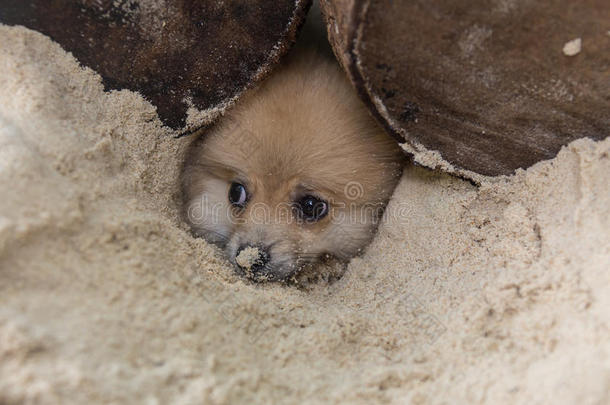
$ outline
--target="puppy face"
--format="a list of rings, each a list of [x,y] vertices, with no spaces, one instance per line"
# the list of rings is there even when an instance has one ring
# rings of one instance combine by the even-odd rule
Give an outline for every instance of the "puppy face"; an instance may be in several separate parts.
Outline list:
[[[398,146],[379,128],[359,101],[338,67],[312,56],[290,63],[262,87],[242,101],[216,128],[193,142],[188,152],[182,179],[185,202],[185,217],[195,233],[220,246],[238,270],[256,280],[284,280],[306,265],[314,263],[326,254],[345,260],[357,254],[371,239],[388,200],[399,178],[403,156]]]

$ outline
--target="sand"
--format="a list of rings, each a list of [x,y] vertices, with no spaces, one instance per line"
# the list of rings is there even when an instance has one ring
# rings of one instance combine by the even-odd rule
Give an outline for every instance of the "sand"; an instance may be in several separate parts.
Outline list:
[[[572,40],[565,43],[564,46],[562,50],[565,56],[574,56],[581,52],[582,48],[582,40],[581,38],[577,38]]]
[[[351,260],[343,276],[294,285],[256,284],[238,277],[216,249],[189,234],[179,215],[178,173],[188,139],[178,139],[160,123],[153,106],[137,94],[126,90],[104,93],[99,76],[76,61],[48,38],[23,28],[0,27],[0,404],[104,403],[157,404],[346,403],[446,404],[451,403],[553,403],[610,404],[610,139],[597,143],[584,139],[563,148],[557,157],[505,178],[482,179],[479,186],[422,168],[408,167],[389,206],[376,239],[361,257]]]
[[[254,247],[247,247],[241,251],[237,256],[235,260],[238,265],[243,267],[249,269],[259,260],[261,254],[258,248]]]

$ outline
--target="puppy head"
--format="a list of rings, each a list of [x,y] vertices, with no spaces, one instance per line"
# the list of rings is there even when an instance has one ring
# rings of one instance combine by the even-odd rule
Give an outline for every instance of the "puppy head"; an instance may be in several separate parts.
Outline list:
[[[315,65],[304,63],[290,65],[244,101],[213,130],[193,142],[188,152],[182,177],[186,218],[195,233],[220,246],[239,271],[257,280],[282,280],[292,276],[295,272],[327,255],[346,260],[357,254],[372,238],[378,221],[399,177],[404,157],[398,146],[377,125],[353,93],[352,89],[336,66],[319,62]]]

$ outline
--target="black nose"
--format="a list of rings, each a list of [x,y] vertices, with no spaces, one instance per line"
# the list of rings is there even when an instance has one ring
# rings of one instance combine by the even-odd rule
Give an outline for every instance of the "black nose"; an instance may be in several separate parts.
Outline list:
[[[237,251],[235,260],[238,266],[243,270],[255,273],[261,272],[270,261],[270,257],[268,251],[264,248],[260,246],[246,245],[242,245]]]

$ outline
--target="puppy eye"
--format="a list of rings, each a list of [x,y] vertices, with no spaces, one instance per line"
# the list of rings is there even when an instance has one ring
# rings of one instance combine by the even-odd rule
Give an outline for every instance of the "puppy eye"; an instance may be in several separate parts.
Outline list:
[[[306,195],[297,202],[297,205],[303,218],[308,221],[317,221],[321,219],[328,214],[328,203],[314,196]]]
[[[233,182],[230,187],[228,197],[230,202],[234,205],[240,207],[244,207],[247,201],[247,194],[245,186],[237,182]]]

